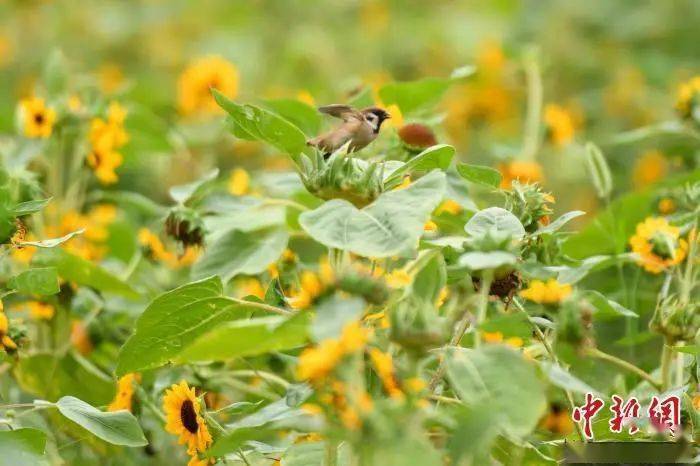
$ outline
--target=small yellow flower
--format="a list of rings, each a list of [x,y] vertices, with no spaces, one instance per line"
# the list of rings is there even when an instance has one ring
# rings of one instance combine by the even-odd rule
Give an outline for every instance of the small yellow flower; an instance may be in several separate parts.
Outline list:
[[[405,380],[404,385],[405,389],[413,393],[418,393],[424,390],[427,386],[426,382],[422,379],[418,377],[413,377]]]
[[[297,100],[298,100],[312,107],[316,107],[316,103],[314,98],[312,94],[307,90],[300,90],[297,94]]]
[[[655,150],[646,152],[636,160],[632,172],[632,180],[635,188],[640,189],[644,188],[664,178],[668,172],[668,162],[665,156],[660,151]]]
[[[69,96],[67,103],[68,109],[73,112],[79,112],[83,108],[81,100],[78,95],[72,94],[74,95]]]
[[[561,105],[553,104],[547,104],[544,110],[544,121],[547,127],[548,135],[553,144],[560,147],[568,144],[573,140],[576,130],[575,119],[571,112]]]
[[[211,95],[211,89],[214,88],[229,98],[234,99],[238,93],[239,75],[237,68],[230,62],[219,56],[207,56],[193,61],[182,73],[178,81],[178,105],[180,110],[184,115],[221,113],[220,109]]]
[[[520,291],[519,295],[524,298],[537,303],[544,304],[556,304],[566,299],[572,292],[572,286],[569,284],[560,284],[557,280],[552,278],[546,281],[533,280],[526,289]]]
[[[123,126],[127,112],[118,102],[111,102],[108,108],[106,120],[98,117],[92,120],[89,135],[91,150],[87,157],[87,163],[94,171],[96,176],[102,184],[114,184],[118,179],[115,171],[123,162],[123,156],[117,151],[128,142],[128,136]]]
[[[376,348],[371,348],[369,351],[370,358],[375,369],[387,393],[393,398],[403,398],[403,394],[398,385],[394,372],[392,356]]]
[[[138,233],[138,242],[147,252],[152,259],[163,262],[173,269],[190,265],[196,260],[199,254],[199,249],[192,247],[187,247],[182,255],[177,255],[167,250],[165,246],[158,236],[146,228],[141,228]]]
[[[17,349],[16,343],[8,336],[9,326],[9,322],[7,317],[5,313],[1,309],[2,305],[0,300],[0,348],[1,348],[8,352],[11,352]]]
[[[233,195],[242,196],[248,193],[250,188],[250,176],[247,171],[241,168],[237,168],[232,171],[229,179],[228,186],[228,191]]]
[[[214,458],[206,459],[207,458],[202,459],[196,454],[190,458],[190,459],[187,464],[187,466],[207,466],[215,463],[215,459]]]
[[[71,332],[70,339],[71,343],[81,355],[88,355],[92,351],[93,347],[89,334],[83,322],[74,319],[71,323]]]
[[[264,299],[265,295],[265,290],[260,281],[256,278],[251,277],[240,280],[237,285],[237,293],[239,297],[254,296],[260,299]]]
[[[365,316],[363,320],[370,323],[378,322],[377,327],[381,329],[386,329],[390,327],[390,320],[388,316],[385,311],[380,311],[380,312],[369,314]]]
[[[659,217],[650,217],[637,225],[635,234],[630,238],[629,242],[633,252],[637,254],[637,264],[641,266],[648,272],[657,274],[670,267],[681,263],[687,254],[688,244],[684,239],[680,238],[680,229],[670,225],[666,219]]]
[[[543,180],[543,174],[541,165],[534,161],[522,161],[514,160],[507,163],[502,163],[497,166],[502,175],[502,178],[500,187],[503,189],[510,189],[511,187],[512,181],[517,180],[523,183],[529,183],[538,182]]]
[[[514,348],[519,348],[523,346],[523,342],[522,338],[516,336],[512,337],[505,338],[501,331],[491,332],[482,331],[481,333],[483,341],[487,343],[503,343]]]
[[[35,301],[31,301],[26,304],[31,318],[37,320],[51,320],[55,313],[55,309],[51,304]]]
[[[437,209],[435,214],[439,214],[444,212],[453,215],[458,215],[462,210],[462,206],[455,201],[451,199],[446,199],[448,200],[443,201]]]
[[[694,408],[696,411],[700,411],[700,392],[699,392],[695,394],[692,399],[692,404]]]
[[[424,231],[429,232],[434,232],[438,230],[438,226],[437,225],[434,221],[430,220],[424,224]]]
[[[658,203],[657,207],[660,214],[667,215],[673,213],[676,209],[676,204],[674,200],[669,198],[662,198]]]
[[[450,291],[448,287],[444,286],[440,291],[436,300],[436,307],[441,307],[450,295]]]
[[[197,452],[203,452],[212,444],[212,439],[205,421],[200,413],[201,409],[200,401],[196,397],[194,388],[189,387],[184,380],[178,384],[174,384],[166,391],[163,401],[163,407],[166,417],[165,430],[170,433],[179,436],[179,444],[187,444],[188,454],[193,455]]]
[[[323,285],[318,275],[311,271],[306,270],[301,273],[300,280],[300,286],[298,290],[291,292],[288,301],[291,307],[295,309],[304,309],[308,307],[312,304],[314,299],[321,295],[323,291]]]
[[[134,383],[138,382],[139,378],[138,374],[133,373],[129,373],[120,378],[117,382],[117,388],[114,399],[107,407],[108,411],[116,411],[123,410],[132,411],[132,401],[134,390]]]
[[[125,82],[124,74],[121,67],[115,63],[104,63],[99,68],[97,72],[100,88],[104,94],[111,94],[119,90]]]
[[[395,104],[392,104],[385,107],[386,111],[390,114],[391,118],[385,121],[384,125],[388,127],[399,129],[404,125],[404,118],[402,113],[399,107]]]
[[[393,190],[400,190],[409,187],[411,184],[411,180],[410,176],[405,176],[400,184],[396,186]]]
[[[676,107],[681,117],[687,119],[692,117],[693,111],[693,107],[697,105],[700,98],[700,76],[696,76],[685,82],[680,85],[677,96]]]
[[[44,99],[36,97],[21,100],[20,106],[23,118],[24,135],[30,138],[47,138],[51,135],[54,123],[56,119],[56,113],[54,109],[45,105]]]

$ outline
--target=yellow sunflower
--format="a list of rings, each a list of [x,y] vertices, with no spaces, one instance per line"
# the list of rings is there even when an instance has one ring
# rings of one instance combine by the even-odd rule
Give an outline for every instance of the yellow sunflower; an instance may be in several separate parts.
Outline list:
[[[4,349],[8,352],[12,352],[17,349],[16,343],[7,335],[9,328],[9,322],[7,317],[2,310],[2,303],[0,300],[0,348]]]
[[[184,380],[178,384],[174,384],[165,393],[163,405],[167,420],[164,430],[179,437],[178,443],[188,445],[188,454],[193,455],[198,451],[203,452],[211,445],[212,439],[204,418],[200,415],[201,405],[195,394],[194,388],[189,387]]]
[[[30,138],[47,138],[51,135],[54,123],[56,119],[56,113],[54,109],[45,105],[44,99],[35,97],[22,100],[20,104],[22,115],[23,126],[25,135]]]
[[[188,115],[198,113],[202,114],[221,113],[220,109],[212,97],[211,88],[215,88],[223,94],[231,99],[235,98],[238,92],[239,80],[239,73],[235,65],[219,56],[207,56],[194,61],[184,70],[178,81],[178,103],[181,113]]]
[[[123,410],[132,411],[132,402],[134,390],[134,383],[139,382],[139,375],[134,373],[129,373],[120,378],[117,382],[117,389],[114,400],[108,405],[108,411],[116,411]]]
[[[501,172],[502,176],[500,187],[503,189],[510,189],[511,187],[512,181],[517,180],[523,183],[530,183],[543,181],[544,178],[543,173],[542,166],[535,161],[513,160],[506,163],[500,163],[497,168]]]
[[[531,281],[528,287],[520,291],[519,295],[527,300],[542,304],[557,304],[564,300],[572,294],[572,286],[569,284],[561,284],[555,279],[553,278],[546,281],[535,280]]]
[[[670,225],[666,219],[658,217],[650,217],[637,225],[635,234],[630,238],[629,242],[633,252],[637,254],[637,263],[650,273],[658,274],[667,268],[678,264],[683,261],[687,253],[688,245],[686,241],[680,237],[680,229]]]

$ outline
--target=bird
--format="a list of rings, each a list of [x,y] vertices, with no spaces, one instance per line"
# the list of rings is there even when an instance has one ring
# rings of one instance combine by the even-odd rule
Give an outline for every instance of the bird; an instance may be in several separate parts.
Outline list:
[[[307,140],[307,145],[315,147],[323,151],[325,158],[349,142],[348,152],[355,152],[365,147],[376,139],[383,122],[391,117],[389,113],[380,107],[370,107],[360,110],[344,104],[333,104],[317,108],[319,112],[344,120],[342,124],[328,132]]]

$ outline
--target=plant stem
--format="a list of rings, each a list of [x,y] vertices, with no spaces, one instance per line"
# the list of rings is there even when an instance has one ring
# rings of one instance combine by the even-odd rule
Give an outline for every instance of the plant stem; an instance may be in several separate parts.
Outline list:
[[[325,466],[337,466],[337,443],[331,439],[327,439],[326,444],[326,457]]]
[[[481,344],[481,325],[485,322],[488,305],[488,300],[490,289],[492,282],[492,272],[488,271],[482,279],[480,284],[479,303],[479,307],[478,309],[474,340],[474,344],[475,348],[479,348]],[[461,334],[458,338],[461,339]]]
[[[526,75],[528,92],[527,93],[527,109],[524,132],[523,148],[521,156],[523,160],[534,160],[540,145],[540,131],[543,90],[538,59],[538,53],[536,49],[527,50],[524,65]]]
[[[137,391],[139,395],[139,401],[145,406],[164,424],[168,423],[167,422],[166,418],[162,411],[155,406],[151,400],[149,396],[141,386],[137,386]]]
[[[664,391],[668,390],[671,384],[671,366],[673,362],[673,351],[670,345],[670,341],[665,341],[662,351],[661,364],[661,380],[660,391]]]
[[[553,349],[549,343],[541,329],[537,325],[530,317],[530,316],[519,301],[513,297],[512,302],[518,310],[524,314],[534,331],[537,337],[541,342],[545,348],[550,358],[555,364],[560,365],[559,361]],[[571,412],[573,412],[576,407],[574,401],[573,396],[570,390],[564,389]],[[574,423],[574,424],[581,441],[585,443],[587,440],[579,423]]]
[[[591,348],[586,350],[586,354],[593,357],[609,362],[621,368],[637,375],[646,381],[659,391],[661,388],[661,384],[651,376],[651,375],[640,368],[629,362],[604,352],[596,348]]]

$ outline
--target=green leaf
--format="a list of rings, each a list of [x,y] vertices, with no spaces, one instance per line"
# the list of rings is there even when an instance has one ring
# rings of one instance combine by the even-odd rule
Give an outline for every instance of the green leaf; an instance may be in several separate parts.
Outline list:
[[[527,234],[522,224],[518,218],[509,211],[499,207],[491,207],[479,211],[470,219],[465,226],[465,230],[469,235],[476,236],[480,236],[491,230],[493,231],[507,233],[518,240]]]
[[[271,110],[283,117],[303,131],[307,135],[314,135],[318,133],[321,127],[321,117],[319,112],[314,108],[301,101],[294,99],[277,99],[264,101],[264,104]]]
[[[179,204],[186,204],[187,202],[200,196],[215,182],[219,174],[219,169],[213,169],[197,180],[190,183],[171,187],[169,193],[172,199]]]
[[[13,212],[14,216],[20,217],[34,213],[43,210],[48,204],[51,200],[51,197],[46,199],[29,201],[18,204],[14,207]]]
[[[0,466],[44,466],[49,464],[45,456],[46,435],[42,431],[31,428],[21,428],[14,430],[0,431]]]
[[[458,264],[471,270],[474,271],[489,269],[495,269],[505,265],[513,265],[517,262],[517,258],[513,254],[503,251],[499,251],[483,252],[475,251],[466,253],[460,256]]]
[[[407,115],[418,110],[424,109],[429,106],[436,104],[450,86],[456,81],[467,77],[474,73],[474,68],[468,66],[457,69],[450,78],[437,78],[433,77],[409,82],[394,82],[386,84],[380,88],[379,93],[382,102],[387,105],[395,104],[399,106],[401,112]]]
[[[609,196],[612,190],[612,178],[609,167],[605,158],[598,146],[591,142],[588,142],[585,147],[586,161],[588,170],[597,193],[600,198],[605,198]]]
[[[475,165],[463,163],[459,163],[456,168],[460,176],[469,181],[484,186],[494,188],[498,188],[501,182],[501,173],[496,169],[487,166]]]
[[[254,440],[259,442],[272,437],[278,434],[278,430],[256,427],[244,427],[232,431],[221,437],[217,438],[217,440],[207,452],[210,457],[220,457],[239,451],[244,444],[250,440]]]
[[[191,344],[176,358],[178,362],[183,363],[201,361],[215,361],[228,360],[237,357],[255,355],[294,348],[305,344],[308,338],[311,314],[305,312],[295,315],[290,318],[277,316],[240,320],[225,323],[200,336]]]
[[[596,309],[595,317],[599,319],[603,319],[619,317],[626,317],[639,318],[638,314],[626,308],[620,304],[614,301],[609,299],[599,292],[592,290],[584,291],[584,294],[589,301]]]
[[[343,297],[337,293],[332,296],[324,300],[316,306],[316,314],[311,327],[311,334],[314,341],[317,342],[331,338],[338,338],[340,335],[344,326],[348,323],[359,320],[366,305],[363,299],[356,297]]]
[[[559,365],[549,362],[544,361],[540,362],[540,366],[551,383],[565,390],[568,390],[572,392],[584,394],[589,393],[600,395],[598,391],[593,388],[570,373],[570,372]]]
[[[567,223],[573,219],[587,214],[583,211],[577,210],[568,212],[562,215],[552,222],[547,225],[541,226],[535,233],[535,235],[548,234],[554,233],[563,227]]]
[[[439,144],[426,149],[392,172],[385,180],[384,185],[387,190],[399,185],[403,181],[404,175],[414,172],[424,172],[436,169],[447,170],[455,153],[454,147],[444,144]]]
[[[447,372],[451,385],[462,401],[469,406],[484,404],[489,405],[493,411],[502,414],[498,420],[501,429],[507,434],[519,437],[529,434],[536,426],[539,420],[546,410],[547,403],[544,393],[544,385],[538,377],[534,366],[523,358],[521,354],[503,345],[488,345],[477,350],[471,349],[455,348],[447,354]]]
[[[49,249],[57,246],[61,244],[66,242],[76,236],[83,233],[85,230],[81,229],[70,233],[59,238],[41,240],[39,241],[22,241],[17,244],[22,247],[30,246]]]
[[[268,265],[278,259],[286,247],[289,235],[285,229],[275,227],[261,230],[246,232],[236,229],[231,230],[217,238],[214,243],[209,246],[204,253],[192,267],[192,277],[198,279],[216,274],[220,276],[224,282],[228,282],[231,278],[239,274],[256,274],[265,270]]]
[[[9,285],[21,293],[39,295],[52,295],[60,292],[57,269],[53,267],[35,268],[24,271],[9,280]]]
[[[336,199],[329,201],[312,211],[305,212],[298,218],[302,228],[315,240],[326,246],[348,251],[366,257],[387,257],[416,248],[418,240],[423,232],[423,227],[431,213],[442,199],[445,186],[445,174],[435,170],[404,189],[384,193],[370,205],[360,210],[345,200]]]
[[[126,341],[119,354],[116,372],[119,376],[129,373],[159,367],[177,358],[177,356],[198,338],[224,323],[240,318],[253,309],[223,296],[223,286],[220,277],[211,277],[203,280],[187,284],[158,296],[147,307],[137,320],[134,334]]]
[[[687,354],[696,355],[696,356],[700,355],[700,345],[687,345],[685,346],[674,346],[673,349],[678,352]]]
[[[62,357],[51,354],[35,354],[21,358],[14,370],[14,375],[20,387],[25,391],[37,397],[53,401],[65,395],[74,395],[95,405],[102,405],[107,403],[114,397],[114,383],[112,379],[103,373],[86,359],[75,353],[71,352]]]
[[[80,285],[88,286],[103,292],[114,293],[129,298],[137,298],[140,296],[130,285],[104,269],[93,263],[61,249],[53,249],[44,251],[35,258],[35,263],[38,265],[55,267],[61,277],[68,281],[74,282]]]
[[[567,266],[557,267],[555,269],[558,274],[556,280],[563,284],[574,284],[584,278],[590,273],[594,271],[598,271],[619,263],[624,263],[632,261],[635,257],[630,253],[615,255],[610,256],[604,255],[591,256],[583,260],[580,265],[572,267]]]
[[[413,294],[421,298],[424,302],[432,304],[436,303],[447,280],[445,261],[442,255],[437,253],[431,253],[424,255],[428,258],[421,266],[414,278],[411,287]],[[419,264],[423,258],[422,257],[418,259]]]
[[[123,410],[112,412],[103,412],[83,401],[72,396],[66,396],[59,399],[55,404],[59,411],[67,418],[71,420],[101,439],[113,444],[135,447],[148,445],[148,443],[136,419],[129,411]]]
[[[297,162],[298,156],[306,147],[306,138],[303,132],[287,120],[272,112],[249,104],[239,105],[226,97],[214,88],[212,92],[216,101],[230,116],[234,125],[234,134],[238,137],[245,139],[263,141],[288,154]]]

